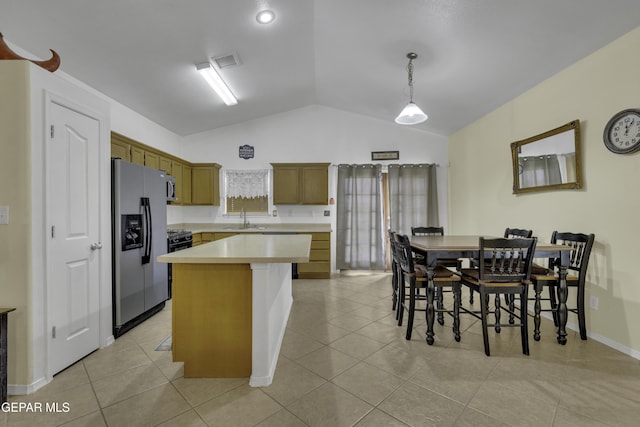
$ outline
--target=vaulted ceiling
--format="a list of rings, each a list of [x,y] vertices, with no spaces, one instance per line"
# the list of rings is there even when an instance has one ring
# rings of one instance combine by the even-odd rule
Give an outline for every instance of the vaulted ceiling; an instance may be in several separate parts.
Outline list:
[[[0,29],[10,46],[20,48],[40,59],[49,58],[49,47],[59,52],[62,62],[60,69],[179,135],[187,135],[315,104],[391,121],[408,101],[406,53],[415,52],[419,55],[414,64],[415,101],[430,116],[428,121],[415,127],[442,135],[451,134],[585,56],[640,25],[640,0],[206,0],[120,0],[98,1],[76,0],[0,0]],[[199,76],[194,65],[231,52],[237,55],[241,64],[220,71],[239,101],[238,106],[226,107]],[[255,14],[264,7],[276,12],[276,20],[267,26],[256,23]]]

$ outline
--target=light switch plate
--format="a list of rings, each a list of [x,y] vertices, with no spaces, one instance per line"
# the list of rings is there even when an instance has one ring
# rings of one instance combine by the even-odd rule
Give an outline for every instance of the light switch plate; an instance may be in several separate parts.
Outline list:
[[[9,206],[0,206],[0,224],[9,224]]]

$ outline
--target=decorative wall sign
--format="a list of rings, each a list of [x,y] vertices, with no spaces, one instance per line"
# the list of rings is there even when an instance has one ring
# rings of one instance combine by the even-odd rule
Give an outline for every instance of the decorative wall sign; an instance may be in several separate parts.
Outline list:
[[[249,145],[243,145],[239,147],[239,157],[243,159],[249,159],[254,158],[254,147]]]
[[[399,151],[373,151],[375,152],[371,152],[371,160],[398,160],[399,158]]]

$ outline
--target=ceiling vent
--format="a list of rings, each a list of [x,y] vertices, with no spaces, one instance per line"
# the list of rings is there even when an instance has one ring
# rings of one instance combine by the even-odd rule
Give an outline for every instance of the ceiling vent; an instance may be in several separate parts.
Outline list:
[[[212,58],[218,68],[221,69],[232,67],[240,65],[240,61],[236,53],[227,54],[215,57]]]

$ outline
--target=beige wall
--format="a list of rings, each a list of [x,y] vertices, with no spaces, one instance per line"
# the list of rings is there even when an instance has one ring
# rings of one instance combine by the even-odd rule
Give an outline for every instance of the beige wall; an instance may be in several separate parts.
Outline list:
[[[8,351],[8,384],[25,384],[31,382],[28,368],[30,361],[25,355],[31,354],[30,315],[28,311],[31,275],[30,249],[31,220],[30,187],[30,119],[28,65],[25,61],[6,61],[0,69],[0,158],[0,205],[10,207],[10,220],[8,225],[0,225],[0,307],[16,307],[17,310],[9,314]]]
[[[640,254],[638,242],[640,235],[640,191],[635,187],[640,181],[640,153],[621,155],[612,154],[602,145],[603,128],[612,115],[625,108],[640,108],[640,27],[535,87],[450,137],[449,154],[451,165],[449,172],[449,211],[451,232],[455,234],[501,234],[506,226],[532,228],[536,236],[548,241],[553,229],[596,234],[596,242],[592,253],[587,280],[587,308],[591,294],[599,299],[598,310],[587,309],[587,328],[592,337],[640,358],[640,292],[640,279],[635,270]],[[512,194],[512,179],[510,143],[535,135],[564,124],[574,119],[581,120],[584,186],[583,190],[568,190],[517,195]],[[577,324],[575,316],[570,314],[569,323]]]
[[[109,105],[105,102],[59,77],[27,61],[0,61],[0,167],[0,205],[10,207],[10,220],[8,225],[0,225],[0,306],[18,308],[9,314],[8,355],[8,394],[25,394],[35,391],[49,381],[53,373],[48,371],[47,343],[49,327],[49,306],[47,298],[47,255],[49,228],[47,224],[45,132],[50,103],[54,101],[62,105],[69,105],[100,121],[100,184],[98,189],[103,213],[100,218],[100,234],[107,237],[110,233],[109,158]],[[112,341],[111,308],[111,285],[110,268],[101,268],[100,291],[100,343],[105,345]],[[110,266],[110,242],[106,241],[100,256],[101,265]]]

